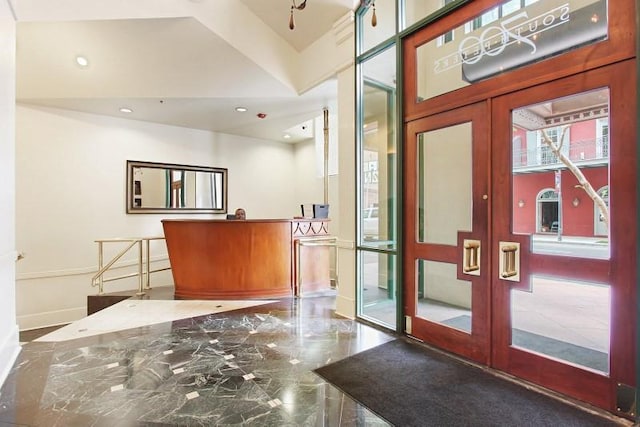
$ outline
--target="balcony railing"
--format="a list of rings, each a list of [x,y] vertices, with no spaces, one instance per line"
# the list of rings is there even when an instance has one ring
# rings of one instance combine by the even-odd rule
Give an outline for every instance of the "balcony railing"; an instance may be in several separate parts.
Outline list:
[[[565,152],[570,159],[577,164],[584,163],[596,164],[601,163],[607,163],[609,154],[609,141],[608,137],[602,137],[589,140],[575,141],[571,142],[568,152]],[[560,161],[547,145],[527,149],[514,147],[513,154],[513,170],[520,170],[530,168],[544,168],[560,165]]]

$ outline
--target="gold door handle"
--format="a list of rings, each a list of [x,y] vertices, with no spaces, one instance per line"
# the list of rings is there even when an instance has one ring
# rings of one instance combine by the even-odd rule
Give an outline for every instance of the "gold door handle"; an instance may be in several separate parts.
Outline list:
[[[467,274],[472,275],[480,276],[481,242],[477,240],[464,239],[463,246],[463,273]]]
[[[519,272],[520,268],[520,244],[516,242],[501,242],[499,244],[499,275],[500,279],[518,282],[520,281],[520,276]]]

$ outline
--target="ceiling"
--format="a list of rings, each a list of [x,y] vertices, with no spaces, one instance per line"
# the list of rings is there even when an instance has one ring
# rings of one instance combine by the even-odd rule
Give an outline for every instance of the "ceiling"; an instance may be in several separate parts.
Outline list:
[[[551,101],[523,107],[513,111],[513,121],[515,125],[529,131],[534,131],[554,126],[554,127],[596,118],[608,116],[609,90],[605,89],[598,89],[579,94],[556,99]]]
[[[281,62],[300,56],[317,40],[332,30],[334,24],[356,7],[359,0],[308,0],[305,9],[294,11],[295,29],[289,30],[290,0],[139,0],[135,2],[105,2],[101,0],[12,0],[17,18],[17,50],[16,57],[17,101],[23,103],[107,115],[284,142],[295,142],[310,138],[309,121],[321,115],[323,107],[335,108],[338,83],[331,77],[312,87],[299,89],[295,76],[285,77],[272,57],[278,54]],[[80,54],[89,60],[89,66],[81,67],[74,60]],[[127,114],[119,111],[123,106],[134,111]],[[236,112],[234,107],[246,107],[245,113]],[[274,44],[279,50],[271,55],[269,51]],[[286,132],[292,137],[283,139]]]

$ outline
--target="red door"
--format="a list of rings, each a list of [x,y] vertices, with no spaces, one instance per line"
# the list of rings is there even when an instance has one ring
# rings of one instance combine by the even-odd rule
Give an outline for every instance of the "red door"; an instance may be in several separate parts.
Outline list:
[[[447,112],[431,116],[409,123],[406,130],[405,207],[405,227],[404,268],[406,280],[404,298],[408,334],[427,342],[485,364],[489,362],[489,268],[488,257],[490,245],[488,240],[489,210],[489,141],[488,102],[481,102]]]
[[[634,352],[636,260],[635,129],[635,80],[624,77],[635,74],[632,62],[628,61],[495,98],[492,102],[492,273],[492,365],[501,370],[613,411],[617,411],[616,397],[634,384]]]

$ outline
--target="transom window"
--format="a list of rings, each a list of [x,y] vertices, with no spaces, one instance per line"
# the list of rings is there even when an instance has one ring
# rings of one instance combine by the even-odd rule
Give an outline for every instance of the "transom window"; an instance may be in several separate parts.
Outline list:
[[[465,33],[469,33],[496,21],[516,11],[539,1],[540,0],[511,0],[499,6],[498,6],[479,16],[465,24]]]

